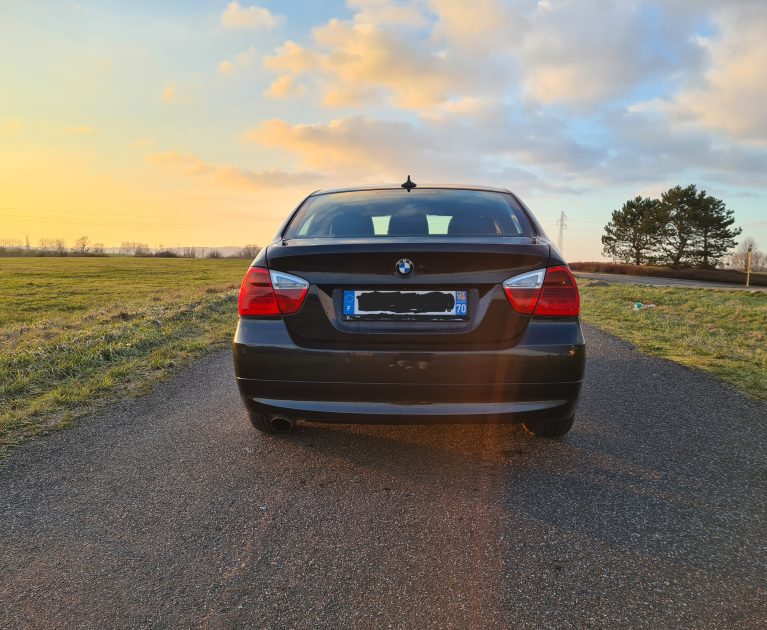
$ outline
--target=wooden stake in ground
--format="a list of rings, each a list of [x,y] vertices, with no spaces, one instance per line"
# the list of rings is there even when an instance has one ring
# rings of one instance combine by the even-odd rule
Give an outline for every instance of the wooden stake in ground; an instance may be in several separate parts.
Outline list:
[[[749,287],[750,283],[751,264],[752,258],[752,246],[749,246],[747,253],[746,264],[746,275],[747,273],[746,282],[746,287]]]

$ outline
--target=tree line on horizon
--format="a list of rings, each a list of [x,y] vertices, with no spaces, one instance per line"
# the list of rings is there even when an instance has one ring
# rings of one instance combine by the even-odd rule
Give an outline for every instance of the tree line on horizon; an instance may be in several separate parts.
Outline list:
[[[705,190],[698,190],[694,184],[686,187],[676,186],[663,193],[659,199],[638,196],[625,202],[619,210],[614,210],[602,236],[603,254],[616,262],[644,265],[654,264],[675,267],[695,267],[709,269],[717,268],[737,244],[736,238],[742,233],[741,228],[734,226],[735,220],[733,211],[727,208],[722,200],[706,194]]]
[[[82,236],[74,241],[73,247],[68,247],[65,238],[41,238],[37,247],[31,246],[28,237],[24,244],[18,239],[0,239],[0,256],[9,257],[59,257],[74,256],[101,257],[110,255],[103,243],[91,243],[89,236]],[[114,253],[125,256],[171,258],[247,258],[251,259],[255,258],[261,248],[254,244],[246,244],[232,255],[224,256],[220,250],[191,247],[168,248],[161,245],[153,249],[147,243],[123,241],[118,248],[114,248]]]

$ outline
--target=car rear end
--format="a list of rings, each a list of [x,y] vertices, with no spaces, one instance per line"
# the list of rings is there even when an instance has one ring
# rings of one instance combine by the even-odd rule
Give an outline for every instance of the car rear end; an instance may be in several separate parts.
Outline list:
[[[252,417],[278,419],[285,428],[297,419],[337,422],[523,422],[531,428],[571,422],[576,407],[584,370],[585,350],[579,319],[578,291],[571,273],[521,202],[507,191],[436,188],[421,188],[411,191],[391,189],[334,192],[311,195],[289,219],[278,240],[260,252],[244,279],[239,300],[240,318],[234,342],[235,370],[240,393]]]

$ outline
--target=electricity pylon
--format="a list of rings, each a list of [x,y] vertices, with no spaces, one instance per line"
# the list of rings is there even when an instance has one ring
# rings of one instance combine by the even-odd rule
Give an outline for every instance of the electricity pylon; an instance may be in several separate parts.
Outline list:
[[[557,247],[560,253],[563,254],[564,240],[564,232],[567,228],[566,221],[567,221],[567,217],[564,211],[562,211],[559,218],[556,223],[558,230],[558,238]]]

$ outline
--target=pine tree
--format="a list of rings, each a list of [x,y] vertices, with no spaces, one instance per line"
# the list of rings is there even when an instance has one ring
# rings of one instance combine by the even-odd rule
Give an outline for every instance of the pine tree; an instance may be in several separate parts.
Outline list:
[[[705,191],[698,192],[695,184],[685,187],[675,186],[661,195],[661,205],[668,218],[668,222],[661,247],[664,261],[673,266],[678,266],[691,263],[694,255],[693,250],[697,229],[696,218],[704,204]]]
[[[661,241],[665,233],[665,228],[668,218],[663,207],[656,199],[637,197],[624,203],[621,209],[613,211],[611,220],[605,227],[605,233],[602,237],[603,254],[610,257],[615,261],[639,265],[654,261],[654,253],[657,243]]]
[[[697,209],[694,220],[695,228],[695,248],[693,254],[694,262],[704,268],[714,268],[736,244],[735,238],[742,232],[741,228],[731,228],[735,220],[732,210],[728,210],[723,201],[712,196],[705,196],[705,191],[702,191],[702,202]]]

